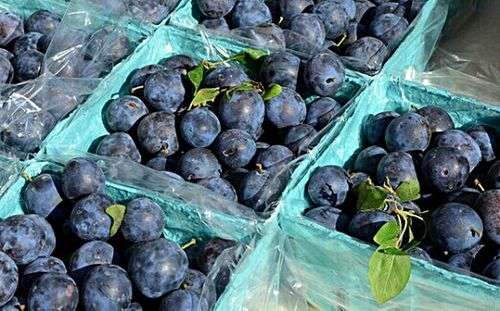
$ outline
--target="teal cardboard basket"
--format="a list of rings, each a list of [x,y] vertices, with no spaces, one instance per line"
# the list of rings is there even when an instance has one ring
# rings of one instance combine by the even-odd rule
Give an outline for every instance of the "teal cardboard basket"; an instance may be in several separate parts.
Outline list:
[[[62,0],[5,0],[0,3],[0,11],[4,10],[8,10],[18,14],[22,15],[25,19],[35,12],[39,10],[48,10],[61,16],[63,16],[69,3]]]
[[[446,110],[452,117],[457,127],[473,124],[487,124],[500,129],[500,108],[477,102],[473,100],[452,95],[445,91],[426,88],[422,85],[406,82],[393,78],[376,80],[359,96],[347,112],[346,121],[339,125],[333,138],[322,142],[312,160],[301,164],[295,171],[289,185],[280,201],[280,220],[284,234],[289,240],[289,251],[284,254],[288,266],[305,286],[306,295],[313,305],[318,305],[322,309],[327,309],[333,305],[341,306],[349,310],[369,310],[380,307],[371,294],[367,276],[368,262],[375,248],[343,233],[330,230],[305,218],[302,213],[313,205],[307,199],[305,187],[315,168],[327,165],[338,165],[347,168],[351,167],[352,156],[362,149],[361,129],[369,116],[381,112],[390,110],[402,113],[412,109],[428,105],[436,105]],[[421,260],[412,259],[412,274],[409,282],[402,294],[380,308],[386,310],[437,310],[492,310],[500,306],[500,287],[488,283],[484,280],[453,272],[444,264],[435,265]]]

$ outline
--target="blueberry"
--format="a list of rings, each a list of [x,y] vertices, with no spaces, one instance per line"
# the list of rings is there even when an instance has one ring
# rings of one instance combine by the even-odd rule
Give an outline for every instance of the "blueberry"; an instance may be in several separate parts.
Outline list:
[[[349,216],[340,210],[336,208],[329,206],[323,206],[321,207],[317,207],[307,211],[304,215],[309,218],[315,222],[320,224],[332,230],[338,230],[336,231],[346,232],[348,228],[350,221]]]
[[[138,245],[132,252],[128,266],[128,270],[134,283],[142,294],[149,298],[158,298],[170,291],[179,288],[186,275],[188,267],[188,261],[187,256],[183,250],[175,243],[165,239],[159,239],[157,240],[143,243]]]
[[[191,290],[199,294],[201,294],[204,284],[207,278],[205,274],[200,271],[192,269],[188,269],[183,283],[183,287],[187,289]]]
[[[276,175],[286,169],[287,165],[295,159],[295,154],[291,150],[284,146],[280,145],[273,145],[259,152],[256,157],[255,162],[272,175]]]
[[[74,279],[78,282],[82,282],[86,274],[95,267],[99,265],[111,264],[117,262],[117,255],[113,247],[108,243],[101,241],[91,241],[84,244],[72,254],[69,265],[69,273],[73,279]]]
[[[373,145],[362,150],[358,155],[355,162],[354,166],[354,170],[366,173],[371,176],[376,176],[378,164],[380,161],[387,153],[383,148]]]
[[[81,239],[85,241],[98,240],[109,240],[112,221],[111,217],[107,215],[106,208],[110,207],[113,203],[112,199],[102,194],[91,194],[84,197],[76,203],[71,213],[70,220],[71,230]]]
[[[391,152],[384,156],[380,160],[377,167],[377,184],[382,185],[388,180],[390,185],[393,189],[397,189],[401,183],[410,181],[417,180],[417,176],[415,166],[412,158],[409,154],[402,152]]]
[[[326,33],[326,37],[333,40],[345,34],[350,20],[354,18],[349,16],[349,12],[346,11],[346,6],[345,6],[337,1],[322,1],[315,5],[312,12],[318,15],[318,16],[323,22],[325,27]]]
[[[16,116],[15,114],[10,117],[17,117],[11,121],[5,129],[0,133],[1,139],[4,143],[21,151],[28,152],[35,152],[39,147],[43,140],[48,134],[55,124],[57,122],[49,112],[28,113],[27,115],[24,111],[22,116]]]
[[[0,47],[6,47],[11,42],[18,38],[24,34],[24,29],[23,18],[16,14],[9,12],[0,12]]]
[[[325,28],[321,19],[317,15],[313,14],[308,14],[302,13],[294,16],[291,20],[288,28],[292,31],[297,33],[303,36],[306,40],[319,46],[323,44],[326,38],[326,33]]]
[[[61,21],[61,17],[56,14],[46,10],[40,10],[33,13],[28,19],[25,26],[27,32],[37,32],[42,34],[45,36],[49,36],[53,34]]]
[[[267,49],[279,50],[283,50],[286,46],[285,37],[283,30],[277,25],[273,23],[263,24],[258,26],[250,27],[237,28],[231,31],[233,35],[251,39],[253,45],[260,47],[264,47]]]
[[[163,111],[162,111],[149,114],[140,121],[137,130],[137,135],[138,141],[144,151],[151,155],[162,154],[160,155],[168,156],[178,151],[179,147],[175,123],[175,117],[173,114]]]
[[[48,273],[43,275],[34,282],[29,292],[27,303],[28,310],[76,310],[79,299],[79,292],[75,282],[71,278],[64,274],[60,273]]]
[[[489,264],[485,269],[483,272],[483,275],[497,281],[500,280],[500,259],[497,259]]]
[[[349,60],[349,65],[354,69],[368,74],[380,71],[388,55],[388,50],[384,43],[379,39],[372,37],[364,37],[357,40],[348,47],[344,55],[354,59]]]
[[[408,113],[395,118],[389,124],[385,132],[385,142],[389,151],[409,152],[414,151],[422,151],[426,150],[430,143],[431,137],[431,130],[428,121],[420,115],[416,113]]]
[[[26,296],[35,280],[44,274],[49,273],[59,273],[66,274],[67,270],[64,264],[60,259],[53,257],[39,257],[34,261],[27,266],[23,271],[18,290],[22,295],[23,297]]]
[[[329,97],[321,97],[316,99],[309,104],[307,108],[307,115],[305,123],[310,125],[314,127],[319,130],[323,128],[329,124],[335,117],[340,112],[341,108],[340,104],[333,99]]]
[[[490,167],[487,173],[486,179],[487,185],[489,188],[496,189],[500,189],[500,160],[498,160],[493,163]]]
[[[235,189],[239,189],[241,181],[249,172],[247,169],[243,168],[237,168],[235,169],[225,170],[223,174],[222,173],[222,178],[228,181]]]
[[[106,26],[99,29],[89,38],[85,51],[85,59],[93,60],[106,66],[111,66],[118,63],[130,53],[132,49],[132,44],[126,34],[112,26]]]
[[[432,259],[430,255],[423,249],[419,247],[415,247],[405,252],[412,257],[430,262],[432,262]]]
[[[265,84],[270,84],[275,83],[287,88],[296,89],[297,82],[300,64],[300,59],[296,56],[287,52],[277,52],[266,57],[263,62],[260,69],[260,77]]]
[[[312,202],[318,206],[331,206],[333,207],[341,205],[345,201],[351,186],[350,178],[347,172],[343,168],[336,166],[324,166],[316,169],[311,176],[307,185],[307,192]]]
[[[189,180],[197,180],[202,179],[219,177],[222,169],[217,158],[210,150],[203,148],[193,148],[185,153],[180,159],[178,165],[178,172],[184,179]]]
[[[124,270],[118,266],[107,264],[98,266],[91,270],[87,275],[84,281],[82,289],[81,302],[84,310],[122,310],[128,307],[131,302],[132,296],[132,284],[125,270]]]
[[[216,88],[214,87],[225,88],[240,86],[243,82],[251,80],[246,73],[241,69],[237,67],[222,67],[208,73],[205,78],[203,83],[205,87],[210,88]]]
[[[281,13],[281,14],[285,20],[287,20],[291,19],[295,16],[305,11],[309,8],[313,6],[314,4],[313,0],[279,0],[279,5]]]
[[[409,25],[408,21],[403,17],[391,13],[387,13],[381,15],[374,19],[370,25],[370,31],[373,35],[379,39],[387,45],[398,44],[402,38],[407,29]]]
[[[287,147],[293,152],[297,155],[303,153],[303,151],[307,149],[314,139],[318,134],[316,130],[311,126],[307,124],[299,124],[288,129],[287,133],[283,136],[283,144]]]
[[[233,8],[235,6],[236,0],[196,0],[197,7],[203,15],[207,17],[212,19],[219,18],[223,17],[229,13]]]
[[[230,168],[236,168],[243,167],[249,164],[256,152],[256,144],[252,137],[245,131],[237,129],[231,129],[226,131],[221,132],[216,139],[213,145],[214,153],[222,164]]]
[[[189,56],[180,54],[179,54],[167,58],[161,61],[160,64],[167,69],[173,70],[181,75],[187,75],[188,72],[193,69],[197,66],[197,64],[194,59]]]
[[[159,311],[208,311],[209,309],[207,301],[198,293],[194,291],[187,289],[179,289],[173,291],[169,293],[164,297],[162,299],[159,307]]]
[[[18,273],[18,269],[15,262],[4,252],[0,251],[0,283],[3,285],[0,289],[0,308],[9,302],[13,298],[17,288],[19,279]]]
[[[486,126],[481,125],[477,125],[469,129],[467,132],[476,142],[479,146],[481,150],[482,156],[482,161],[491,161],[496,159],[497,141],[496,136],[497,138],[497,134],[494,128]]]
[[[258,137],[262,131],[262,125],[264,121],[265,111],[265,105],[261,96],[254,90],[250,90],[248,91],[237,91],[233,93],[230,98],[223,96],[219,105],[219,114],[221,122],[224,128],[229,129],[238,129],[246,131],[254,138]]]
[[[375,145],[373,144],[381,145],[385,145],[385,138],[384,136],[387,128],[391,121],[400,116],[395,112],[388,111],[386,112],[382,112],[372,116],[367,120],[365,125],[363,134],[365,142],[369,145]]]
[[[496,190],[491,190],[481,193],[476,203],[475,209],[481,214],[484,225],[485,232],[489,238],[499,245],[500,245],[500,210],[498,207],[500,203],[500,190],[494,189]]]
[[[438,137],[435,143],[436,147],[452,147],[462,151],[465,155],[469,163],[469,170],[471,171],[478,165],[482,158],[481,150],[479,146],[473,138],[463,131],[452,129],[444,132]]]
[[[62,174],[61,182],[62,186],[62,190],[66,198],[71,199],[75,199],[93,193],[100,193],[104,192],[105,182],[105,177],[103,172],[100,167],[93,162],[93,161],[82,158],[74,158],[67,163]]]
[[[261,212],[265,210],[267,203],[273,201],[280,193],[282,187],[283,187],[281,179],[279,177],[273,177],[270,172],[266,171],[254,170],[246,174],[240,182],[238,190],[238,195],[240,202],[252,208],[256,211]]]
[[[423,178],[429,187],[443,193],[451,193],[461,188],[465,183],[469,175],[469,163],[463,152],[455,148],[449,147],[439,147],[430,150],[425,155],[422,161],[421,170]]]
[[[355,215],[352,219],[349,225],[348,232],[353,236],[361,239],[368,242],[373,242],[373,238],[380,228],[386,223],[392,221],[396,221],[395,217],[383,211],[377,210],[373,210],[375,211],[360,212]]]
[[[235,27],[248,27],[255,26],[272,22],[272,17],[270,9],[267,6],[262,0],[238,0],[232,11],[232,21]]]
[[[448,203],[443,205],[433,212],[428,223],[430,237],[433,243],[443,250],[453,253],[461,253],[479,244],[483,231],[483,224],[478,214],[471,208],[466,205],[458,203]]]
[[[11,63],[10,62],[6,57],[2,56],[0,56],[0,85],[11,83],[14,75],[14,70]]]
[[[229,32],[229,27],[225,19],[223,18],[218,18],[216,19],[208,19],[204,20],[201,24],[202,25],[207,29],[219,32]]]
[[[233,241],[215,238],[210,240],[204,244],[198,256],[197,261],[199,267],[201,271],[207,276],[215,265],[217,259],[225,250],[235,246],[237,244]]]
[[[232,185],[227,181],[222,178],[217,177],[215,178],[202,179],[197,182],[197,184],[202,186],[220,195],[226,199],[230,201],[238,202],[238,199],[236,191]]]
[[[60,183],[58,177],[47,174],[41,174],[33,179],[27,186],[24,191],[24,201],[28,212],[39,215],[43,217],[47,217],[58,207],[63,203],[63,198],[59,190]]]
[[[44,56],[41,52],[34,50],[29,50],[19,55],[12,62],[14,70],[16,80],[20,82],[36,79],[41,73]]]
[[[172,70],[165,70],[151,75],[146,81],[144,87],[144,96],[147,104],[155,109],[172,113],[175,113],[183,103],[186,92],[180,75],[176,72]]]
[[[304,70],[304,80],[309,89],[319,96],[332,96],[343,86],[345,79],[345,69],[338,56],[333,53],[321,53],[312,57],[307,63]],[[323,3],[329,3],[328,2],[321,2]]]
[[[305,120],[307,112],[305,103],[301,96],[292,89],[284,87],[279,95],[272,98],[266,102],[266,116],[268,120],[275,128],[280,129],[300,124]]]
[[[164,224],[164,218],[165,216],[160,206],[155,202],[148,198],[138,198],[129,202],[126,207],[126,213],[120,228],[121,233],[126,240],[134,243],[150,241],[160,238],[163,232]]]
[[[447,112],[440,108],[435,106],[426,106],[419,109],[416,112],[426,118],[429,123],[432,133],[441,133],[454,128],[454,123],[450,116]]]
[[[129,10],[132,16],[137,20],[148,23],[159,24],[168,17],[169,13],[173,11],[179,3],[179,0],[160,0],[162,1],[154,0],[130,0],[128,6]]]
[[[44,35],[40,33],[36,32],[30,32],[26,33],[17,39],[14,44],[12,50],[15,55],[18,56],[29,50],[38,50],[38,46],[41,39]]]
[[[131,136],[129,134],[122,132],[117,132],[106,136],[100,141],[96,149],[96,153],[103,156],[116,157],[121,157],[128,158],[132,160],[141,163],[141,155]]]
[[[127,95],[113,100],[109,103],[105,111],[105,121],[110,130],[120,132],[128,132],[141,118],[149,113],[149,111],[145,104],[138,98],[134,96]]]

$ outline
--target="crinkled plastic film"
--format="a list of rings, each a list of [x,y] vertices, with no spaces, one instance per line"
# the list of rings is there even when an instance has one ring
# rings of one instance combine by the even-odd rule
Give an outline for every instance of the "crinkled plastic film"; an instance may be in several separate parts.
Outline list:
[[[281,224],[284,234],[281,241],[282,263],[276,263],[294,280],[288,287],[300,287],[302,295],[307,302],[320,309],[328,310],[335,306],[350,310],[370,310],[378,306],[370,291],[367,275],[368,262],[374,248],[367,244],[342,233],[332,231],[307,219],[301,214],[311,206],[306,197],[305,186],[313,171],[318,167],[329,165],[338,165],[349,168],[355,155],[362,148],[361,133],[362,126],[370,115],[389,110],[400,112],[427,105],[436,105],[446,110],[451,116],[458,127],[473,124],[487,124],[499,129],[500,109],[466,98],[455,96],[445,91],[428,88],[418,84],[403,82],[394,78],[375,81],[370,87],[357,98],[352,106],[352,115],[340,126],[339,133],[330,140],[321,142],[325,147],[315,156],[315,160],[301,165],[292,176],[293,180],[285,192],[279,205]],[[382,306],[381,310],[393,310],[393,308],[427,310],[445,309],[462,310],[494,310],[500,302],[500,287],[487,283],[484,277],[477,276],[473,277],[458,273],[446,264],[434,261],[436,265],[420,260],[412,259],[412,275],[409,283],[400,296]]]

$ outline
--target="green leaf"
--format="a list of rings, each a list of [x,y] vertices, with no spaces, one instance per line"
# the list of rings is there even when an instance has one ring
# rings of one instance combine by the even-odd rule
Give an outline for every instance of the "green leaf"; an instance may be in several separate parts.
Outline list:
[[[203,62],[199,62],[201,63],[195,68],[188,72],[188,77],[194,87],[194,93],[195,95],[198,91],[200,87],[203,80],[204,70]]]
[[[245,91],[254,90],[254,86],[250,83],[245,83],[241,85],[234,87],[231,88],[226,91],[226,97],[229,99],[231,99],[234,92],[239,91]]]
[[[396,239],[396,243],[399,238],[400,234],[400,229],[396,221],[391,221],[386,223],[380,228],[376,234],[373,239],[377,244],[382,245],[386,245],[388,241],[390,245],[393,243],[394,239]],[[391,246],[395,247],[397,245],[391,245]]]
[[[381,187],[373,185],[368,182],[364,182],[356,187],[357,197],[357,201],[356,206],[358,211],[380,210],[384,209],[386,199],[388,194],[387,190]]]
[[[415,240],[414,234],[411,228],[411,218],[410,220],[410,226],[408,226],[408,242],[406,243],[410,243]]]
[[[250,48],[245,51],[246,53],[251,59],[256,60],[257,60],[263,57],[268,55],[267,51],[255,49]]]
[[[113,237],[118,231],[122,223],[123,219],[125,215],[126,207],[123,205],[118,204],[114,204],[106,208],[106,214],[111,217],[113,221],[112,226],[110,230],[110,237]]]
[[[368,277],[372,293],[379,304],[382,304],[392,299],[401,293],[404,289],[409,281],[411,270],[411,261],[409,256],[395,248],[381,250],[377,249],[370,259],[368,267]]]
[[[189,108],[190,109],[194,108],[207,106],[209,102],[214,102],[216,98],[220,93],[220,88],[202,88],[197,92],[190,105]]]
[[[235,61],[245,66],[249,70],[253,72],[259,72],[264,56],[269,55],[266,51],[254,49],[248,49],[244,51],[236,54],[229,58],[228,61]]]
[[[418,240],[414,240],[410,242],[402,249],[405,251],[405,252],[409,250],[418,246],[418,245],[422,242]]]
[[[397,189],[396,192],[399,198],[402,202],[408,202],[416,200],[420,198],[420,185],[418,179],[412,179],[412,180],[401,183]]]
[[[281,94],[282,90],[282,88],[279,84],[275,84],[273,83],[272,85],[271,83],[262,96],[263,100],[266,101],[271,99]]]

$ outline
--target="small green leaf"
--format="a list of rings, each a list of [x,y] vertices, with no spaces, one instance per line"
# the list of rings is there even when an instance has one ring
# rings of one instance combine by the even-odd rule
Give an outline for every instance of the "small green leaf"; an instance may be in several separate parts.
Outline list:
[[[262,64],[263,59],[268,53],[262,50],[248,49],[243,52],[238,53],[229,58],[228,61],[234,61],[239,63],[245,66],[249,70],[253,72],[258,72]]]
[[[377,249],[370,259],[368,267],[368,277],[372,293],[379,304],[382,304],[392,299],[401,293],[404,289],[409,281],[411,270],[411,263],[410,256],[395,248],[390,248],[386,249]]]
[[[188,77],[194,87],[194,93],[195,95],[198,91],[200,87],[203,80],[204,70],[203,62],[199,62],[201,63],[196,67],[190,71],[188,73]]]
[[[402,202],[408,202],[416,200],[420,198],[420,185],[418,180],[416,179],[412,179],[412,180],[401,183],[397,189],[396,192],[399,198]]]
[[[383,210],[385,206],[386,198],[387,200],[388,191],[382,187],[376,186],[365,181],[356,187],[357,197],[357,201],[356,206],[358,211]]]
[[[415,240],[414,234],[411,228],[411,218],[410,220],[410,226],[408,226],[408,242],[406,243],[410,243]]]
[[[382,245],[386,245],[389,241],[391,245],[395,239],[397,244],[400,234],[400,229],[396,221],[391,221],[386,223],[380,228],[376,234],[373,239],[377,244]],[[390,246],[394,247],[397,245],[392,245]]]
[[[244,83],[243,85],[237,86],[231,88],[226,91],[226,97],[229,99],[231,99],[234,92],[239,91],[245,91],[254,90],[254,87],[249,83]]]
[[[274,84],[270,84],[269,87],[268,87],[265,92],[262,96],[263,100],[266,101],[271,99],[281,94],[282,90],[282,87],[278,84]]]
[[[113,221],[112,226],[110,230],[110,237],[113,237],[118,231],[122,223],[123,219],[125,215],[126,207],[123,205],[118,204],[114,204],[106,208],[106,214],[111,217]]]
[[[220,88],[201,88],[196,94],[191,103],[189,107],[189,109],[207,106],[209,102],[214,102],[216,98],[220,93]]]
[[[422,242],[418,240],[414,240],[410,242],[402,249],[405,251],[405,252],[409,250],[418,246],[418,245]]]
[[[255,49],[250,48],[245,51],[248,55],[248,56],[254,60],[257,60],[263,57],[268,55],[267,51]]]

